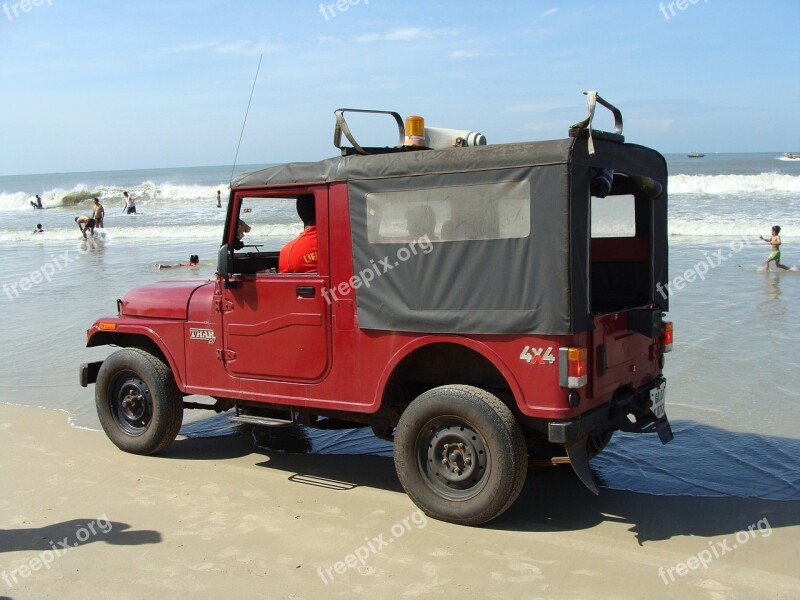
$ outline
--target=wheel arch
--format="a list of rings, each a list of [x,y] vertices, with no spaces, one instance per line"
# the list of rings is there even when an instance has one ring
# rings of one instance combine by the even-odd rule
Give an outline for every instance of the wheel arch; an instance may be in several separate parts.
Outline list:
[[[499,357],[484,344],[467,338],[428,338],[414,341],[399,350],[382,374],[380,382],[381,398],[381,412],[392,414],[398,417],[413,399],[432,388],[449,384],[464,384],[492,391],[513,410],[518,410],[516,405],[522,397],[520,386]]]
[[[117,331],[97,331],[87,339],[86,347],[96,347],[106,345],[124,348],[138,348],[149,352],[167,364],[172,372],[176,384],[181,391],[185,392],[183,373],[173,355],[168,351],[167,346],[162,339],[151,330],[146,333],[138,331]]]

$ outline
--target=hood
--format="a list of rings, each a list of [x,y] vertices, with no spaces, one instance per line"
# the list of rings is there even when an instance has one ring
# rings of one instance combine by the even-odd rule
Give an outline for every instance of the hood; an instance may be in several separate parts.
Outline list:
[[[121,301],[120,308],[120,315],[156,318],[187,320],[189,300],[195,291],[204,286],[211,285],[211,281],[194,281],[164,281],[132,289],[125,294]]]

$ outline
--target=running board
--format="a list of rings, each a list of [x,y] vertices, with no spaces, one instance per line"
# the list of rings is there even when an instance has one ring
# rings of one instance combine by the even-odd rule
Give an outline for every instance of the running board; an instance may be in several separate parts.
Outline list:
[[[231,421],[269,427],[278,427],[294,425],[294,421],[285,419],[274,418],[251,415],[236,415],[229,417]]]
[[[598,495],[599,491],[595,478],[589,466],[589,460],[586,448],[586,439],[582,438],[575,442],[565,446],[571,464],[575,472],[581,481],[593,494]]]

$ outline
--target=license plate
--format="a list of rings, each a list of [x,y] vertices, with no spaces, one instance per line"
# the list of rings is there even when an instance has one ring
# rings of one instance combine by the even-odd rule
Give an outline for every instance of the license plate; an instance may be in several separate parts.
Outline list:
[[[657,418],[662,418],[665,414],[665,403],[666,383],[664,382],[650,391],[651,409],[654,414]]]

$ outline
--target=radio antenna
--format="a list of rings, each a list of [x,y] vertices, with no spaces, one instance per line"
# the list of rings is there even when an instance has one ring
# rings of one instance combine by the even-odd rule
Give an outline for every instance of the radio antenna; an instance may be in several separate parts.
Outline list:
[[[263,58],[263,52],[260,56],[256,73],[254,80],[243,123],[238,144],[237,147],[232,169],[229,186],[232,182],[236,165],[238,160],[238,156],[249,111],[254,91],[257,81],[261,63]]]

